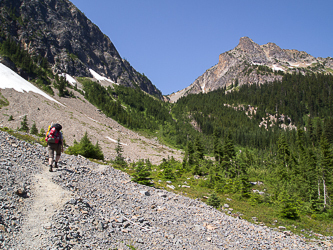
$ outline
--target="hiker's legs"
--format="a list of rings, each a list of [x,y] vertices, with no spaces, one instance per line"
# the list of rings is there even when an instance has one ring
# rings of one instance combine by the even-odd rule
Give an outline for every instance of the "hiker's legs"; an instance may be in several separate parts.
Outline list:
[[[56,155],[55,163],[56,161],[56,164],[59,160],[61,155]]]
[[[53,171],[52,168],[53,158],[49,158],[49,171],[52,172]]]
[[[54,171],[52,169],[52,167],[54,156],[54,148],[50,143],[48,146],[49,162],[49,170],[50,172]]]
[[[58,165],[57,165],[60,158],[60,155],[56,155],[55,164],[55,168],[58,168]]]
[[[55,165],[56,169],[58,167],[57,164],[60,158],[61,154],[61,144],[57,144],[56,151]]]

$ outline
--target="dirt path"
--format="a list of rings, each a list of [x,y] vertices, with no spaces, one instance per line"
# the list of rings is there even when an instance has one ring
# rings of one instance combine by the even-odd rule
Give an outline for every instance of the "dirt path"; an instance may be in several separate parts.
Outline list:
[[[35,176],[35,180],[32,189],[32,194],[33,194],[31,207],[27,210],[26,219],[22,227],[22,234],[20,238],[21,242],[17,243],[23,247],[18,249],[46,249],[48,246],[48,241],[47,239],[53,224],[51,223],[53,214],[57,212],[71,197],[71,193],[56,184],[52,182],[52,177],[55,173],[49,172],[47,166],[42,166],[43,172]]]

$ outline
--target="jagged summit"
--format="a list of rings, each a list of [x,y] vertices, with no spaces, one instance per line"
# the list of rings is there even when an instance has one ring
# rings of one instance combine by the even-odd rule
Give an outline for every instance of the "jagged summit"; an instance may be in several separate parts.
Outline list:
[[[236,50],[237,48],[245,52],[246,53],[258,53],[260,49],[260,46],[257,44],[253,42],[253,40],[247,37],[241,37],[238,46],[237,45]]]
[[[12,37],[33,55],[38,55],[46,57],[51,66],[54,73],[60,74],[65,73],[71,76],[77,76],[92,77],[90,69],[118,84],[132,87],[137,84],[142,90],[159,98],[162,99],[162,94],[151,82],[148,78],[136,71],[126,60],[122,59],[111,40],[77,8],[69,0],[41,0],[37,1],[25,0],[2,0],[0,3],[0,12],[2,17],[0,20],[0,31]]]
[[[262,84],[267,82],[271,82],[275,80],[281,80],[284,73],[300,72],[304,74],[309,72],[320,73],[333,73],[333,59],[329,57],[327,58],[316,58],[303,51],[292,50],[286,49],[282,49],[274,43],[270,42],[260,46],[248,37],[241,37],[237,46],[233,49],[219,55],[219,63],[207,70],[203,75],[199,77],[188,87],[168,96],[171,102],[175,102],[180,98],[189,94],[206,93],[224,87],[231,89],[233,84],[237,81],[239,85],[257,83]]]

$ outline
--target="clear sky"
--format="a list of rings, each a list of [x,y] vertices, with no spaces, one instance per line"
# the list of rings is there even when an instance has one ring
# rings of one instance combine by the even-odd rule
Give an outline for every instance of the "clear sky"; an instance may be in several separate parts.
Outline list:
[[[79,9],[109,37],[117,49],[122,58],[126,58],[138,72],[143,73],[161,90],[164,95],[180,90],[188,86],[209,68],[218,63],[219,54],[230,50],[238,45],[240,37],[247,36],[260,45],[273,42],[283,49],[295,49],[306,52],[316,57],[333,57],[333,0],[195,0],[71,0]]]

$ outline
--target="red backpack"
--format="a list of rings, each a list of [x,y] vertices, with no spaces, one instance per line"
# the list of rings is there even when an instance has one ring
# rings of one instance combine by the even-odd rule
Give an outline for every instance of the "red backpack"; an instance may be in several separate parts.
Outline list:
[[[47,133],[46,136],[45,140],[49,143],[55,143],[55,144],[59,143],[60,139],[60,131],[62,127],[61,126],[62,125],[56,124],[54,125],[53,125]],[[60,126],[56,126],[57,125],[58,125]]]

